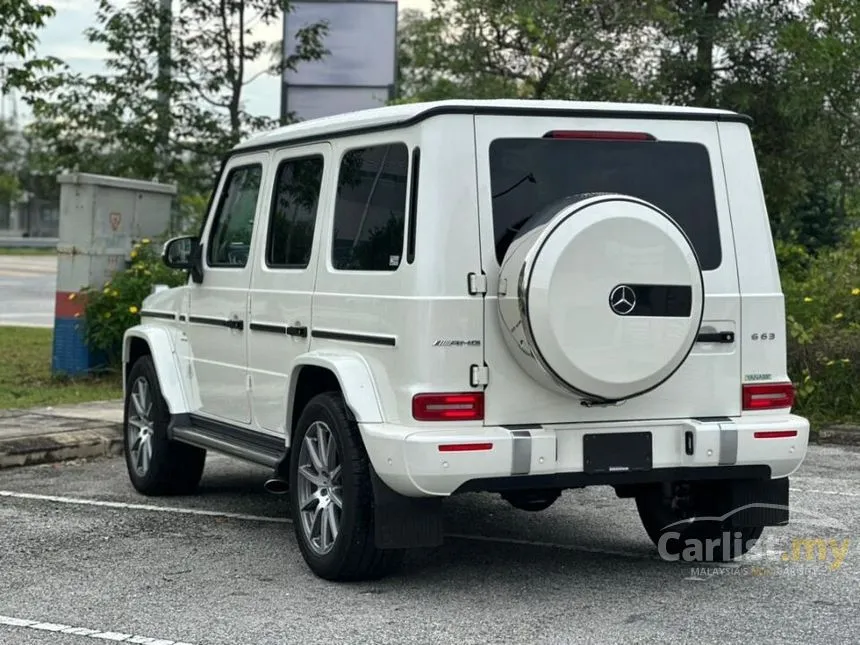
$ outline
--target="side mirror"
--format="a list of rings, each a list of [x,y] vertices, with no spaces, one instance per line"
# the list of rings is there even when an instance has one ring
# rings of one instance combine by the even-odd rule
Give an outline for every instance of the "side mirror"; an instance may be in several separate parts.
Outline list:
[[[203,280],[202,248],[199,242],[199,238],[195,236],[184,236],[170,239],[164,246],[162,254],[162,260],[166,266],[173,269],[190,271],[193,282],[200,284]]]
[[[162,253],[162,260],[166,266],[172,269],[183,270],[190,270],[192,267],[192,260],[195,248],[198,244],[198,238],[191,236],[184,236],[170,239],[165,243]]]

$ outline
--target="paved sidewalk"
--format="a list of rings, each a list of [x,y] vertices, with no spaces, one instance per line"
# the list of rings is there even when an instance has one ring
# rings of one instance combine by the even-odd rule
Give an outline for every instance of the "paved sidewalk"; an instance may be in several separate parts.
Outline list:
[[[120,454],[122,445],[122,424],[123,414],[122,401],[117,400],[65,406],[36,408],[20,410],[0,410],[0,469],[9,467],[52,462],[78,458]]]

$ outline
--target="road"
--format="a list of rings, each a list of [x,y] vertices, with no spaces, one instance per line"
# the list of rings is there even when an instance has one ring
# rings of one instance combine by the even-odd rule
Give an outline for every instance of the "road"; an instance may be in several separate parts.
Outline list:
[[[776,539],[755,552],[761,559],[700,571],[658,559],[636,517],[633,503],[602,488],[566,492],[553,507],[537,515],[514,510],[494,495],[471,495],[447,501],[447,540],[443,547],[410,554],[401,573],[380,582],[337,585],[313,578],[300,558],[283,498],[262,491],[267,471],[211,454],[199,494],[189,497],[149,500],[133,493],[120,457],[0,471],[0,643],[62,645],[97,641],[82,634],[125,642],[199,645],[313,643],[541,643],[799,643],[813,645],[855,641],[860,625],[860,552],[855,541],[860,525],[860,452],[853,448],[815,447],[792,484],[793,523],[765,534]],[[851,543],[842,561],[792,561],[789,542],[799,535]]]
[[[0,255],[0,299],[2,303],[0,310],[0,326],[7,325],[49,327],[53,327],[57,261],[54,255]]]

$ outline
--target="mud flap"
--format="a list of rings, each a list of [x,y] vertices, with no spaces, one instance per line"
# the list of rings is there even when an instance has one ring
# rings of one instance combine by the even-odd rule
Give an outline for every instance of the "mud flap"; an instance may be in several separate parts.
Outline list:
[[[374,537],[376,547],[382,549],[402,549],[440,546],[443,542],[442,498],[414,498],[403,496],[389,488],[379,477],[371,465],[370,472],[374,501]]]
[[[722,500],[724,510],[723,513],[728,515],[725,520],[726,525],[732,529],[748,527],[781,526],[789,524],[789,477],[776,479],[738,480],[726,482],[725,494]]]

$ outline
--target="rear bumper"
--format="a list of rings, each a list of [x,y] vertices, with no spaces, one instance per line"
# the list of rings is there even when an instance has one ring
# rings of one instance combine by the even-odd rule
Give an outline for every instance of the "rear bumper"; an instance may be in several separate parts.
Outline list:
[[[382,424],[360,424],[361,430],[369,457],[379,477],[397,493],[415,497],[446,496],[467,491],[495,491],[538,488],[574,488],[592,485],[633,485],[650,482],[709,479],[782,478],[791,475],[801,464],[806,454],[809,435],[809,421],[796,415],[756,415],[728,420],[680,420],[615,424],[580,424],[507,428],[498,426],[447,426],[438,430]],[[587,434],[613,434],[648,431],[652,437],[652,463],[650,469],[618,472],[586,473],[583,466],[583,437]],[[440,452],[440,444],[461,444],[470,442],[492,444],[489,450],[453,452]]]

